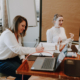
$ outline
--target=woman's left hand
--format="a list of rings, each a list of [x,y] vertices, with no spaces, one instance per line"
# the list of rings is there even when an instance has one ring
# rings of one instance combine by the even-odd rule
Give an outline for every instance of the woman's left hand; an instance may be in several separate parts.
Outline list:
[[[68,33],[70,34],[70,38],[73,39],[74,35],[73,33]]]

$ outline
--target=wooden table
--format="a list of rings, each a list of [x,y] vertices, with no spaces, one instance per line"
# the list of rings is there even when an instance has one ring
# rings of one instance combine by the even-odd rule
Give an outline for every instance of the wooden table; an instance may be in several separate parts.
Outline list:
[[[71,77],[64,74],[64,61],[67,59],[80,60],[80,54],[79,56],[78,53],[76,58],[69,58],[65,57],[65,58],[62,62],[60,66],[60,70],[59,74],[61,78],[65,79],[74,80],[80,80],[80,77]]]
[[[32,75],[41,76],[52,77],[62,79],[75,80],[80,80],[80,77],[71,77],[64,74],[64,62],[67,58],[68,59],[80,60],[80,54],[79,56],[78,53],[76,58],[71,58],[65,57],[64,59],[58,68],[56,72],[52,72],[38,71],[32,71],[31,68],[34,62],[35,61],[27,61],[27,60],[23,62],[20,66],[16,71],[16,74],[28,75]]]

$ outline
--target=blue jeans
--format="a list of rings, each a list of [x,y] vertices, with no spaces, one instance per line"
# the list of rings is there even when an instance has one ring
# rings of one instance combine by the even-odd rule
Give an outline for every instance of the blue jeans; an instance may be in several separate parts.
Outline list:
[[[22,75],[20,75],[16,74],[16,69],[20,66],[22,62],[19,58],[18,56],[13,58],[5,60],[0,60],[0,73],[6,74],[7,75],[16,77],[16,79],[14,80],[22,80]],[[29,80],[27,79],[31,76],[24,75],[24,80]]]

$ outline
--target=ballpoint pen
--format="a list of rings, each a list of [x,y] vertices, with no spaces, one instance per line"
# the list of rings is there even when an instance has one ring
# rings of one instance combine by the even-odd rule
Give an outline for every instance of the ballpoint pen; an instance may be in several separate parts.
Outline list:
[[[41,42],[41,47],[43,47],[43,44]],[[42,52],[41,54],[40,52],[40,56],[43,56]]]

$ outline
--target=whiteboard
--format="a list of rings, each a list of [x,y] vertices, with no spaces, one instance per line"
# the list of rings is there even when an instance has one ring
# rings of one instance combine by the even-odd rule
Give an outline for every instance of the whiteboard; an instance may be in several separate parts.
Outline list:
[[[36,12],[35,1],[36,0],[7,0],[6,4],[7,3],[8,19],[9,27],[10,27],[15,16],[20,15],[26,18],[28,22],[28,26],[36,26],[37,22]]]

